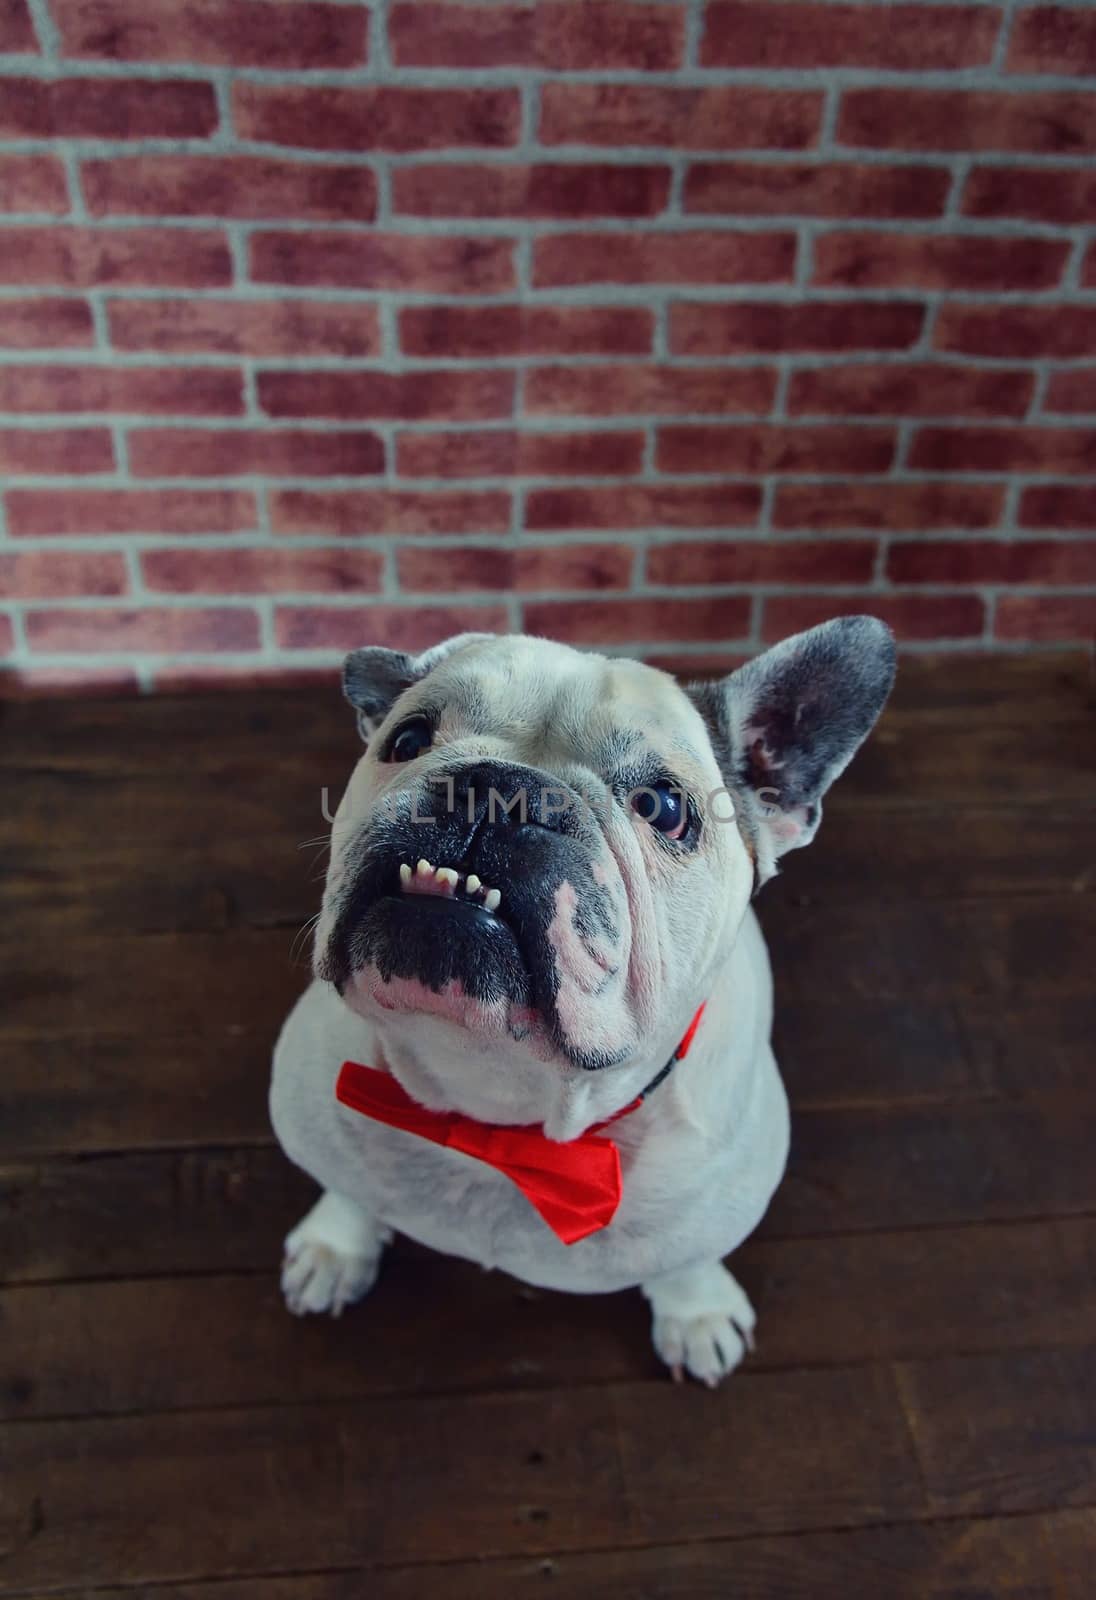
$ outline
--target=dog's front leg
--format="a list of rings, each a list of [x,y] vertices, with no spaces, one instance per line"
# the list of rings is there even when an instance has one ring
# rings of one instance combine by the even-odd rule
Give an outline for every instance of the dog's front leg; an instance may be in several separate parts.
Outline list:
[[[328,1312],[338,1317],[346,1306],[364,1297],[374,1284],[383,1250],[392,1234],[363,1210],[329,1189],[285,1239],[281,1286],[289,1310],[297,1315]]]
[[[683,1369],[712,1388],[735,1368],[752,1346],[756,1317],[748,1297],[729,1271],[718,1261],[670,1271],[640,1285],[653,1310],[652,1337],[657,1354],[670,1368],[675,1381],[681,1381]]]

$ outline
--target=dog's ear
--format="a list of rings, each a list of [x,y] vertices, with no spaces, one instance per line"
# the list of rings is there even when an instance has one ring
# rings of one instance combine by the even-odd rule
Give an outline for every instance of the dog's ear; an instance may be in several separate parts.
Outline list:
[[[343,662],[342,685],[345,698],[355,708],[359,730],[364,741],[368,742],[399,696],[455,651],[477,642],[492,639],[493,635],[485,633],[464,633],[447,640],[417,656],[382,647],[364,647],[350,653]]]
[[[872,616],[843,616],[789,638],[719,682],[689,685],[686,690],[707,722],[718,761],[744,825],[756,845],[760,881],[772,874],[777,856],[811,842],[821,818],[821,797],[850,761],[882,711],[895,677],[895,647],[890,629]]]

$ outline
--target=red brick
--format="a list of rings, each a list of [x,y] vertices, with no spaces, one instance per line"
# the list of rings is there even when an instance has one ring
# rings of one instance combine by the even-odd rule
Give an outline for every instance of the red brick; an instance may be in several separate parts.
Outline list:
[[[894,461],[895,429],[867,426],[786,426],[753,424],[732,426],[671,426],[658,429],[657,463],[660,470],[671,472],[794,473],[877,473],[887,471]]]
[[[1022,493],[1019,512],[1019,524],[1026,528],[1047,528],[1096,532],[1096,484],[1049,484],[1028,487]]]
[[[61,214],[69,209],[67,181],[64,170],[57,158],[51,155],[16,155],[0,155],[0,213],[44,213]]]
[[[685,212],[736,215],[800,215],[824,217],[855,217],[922,218],[940,216],[951,187],[951,174],[944,168],[916,166],[887,167],[883,165],[792,163],[698,162],[690,166],[685,183],[683,205]]]
[[[962,210],[966,215],[994,218],[1020,218],[1057,224],[1088,223],[1096,221],[1096,173],[1086,169],[1044,167],[1033,168],[978,167],[971,172],[963,192]]]
[[[562,234],[534,240],[533,282],[536,287],[613,283],[670,285],[716,283],[720,284],[789,282],[794,272],[796,236],[790,232],[740,233],[692,230],[688,232],[608,234]]]
[[[184,594],[284,594],[376,592],[381,588],[383,558],[378,552],[341,549],[232,548],[224,550],[191,547],[143,552],[141,559],[142,576],[150,591]]]
[[[877,148],[968,152],[985,150],[1022,151],[1045,154],[1069,154],[1096,149],[1096,95],[1072,93],[1017,94],[988,91],[935,89],[888,88],[848,89],[843,96],[837,130],[839,143]]]
[[[256,650],[260,644],[258,617],[250,607],[183,608],[151,607],[124,609],[105,608],[90,610],[52,609],[31,610],[26,614],[25,625],[31,651],[49,652],[122,654],[129,652],[161,653]]]
[[[708,5],[700,59],[703,67],[780,68],[861,67],[896,71],[953,70],[990,63],[1001,17],[999,8],[981,5],[892,4],[883,18],[877,3],[773,3],[767,0],[714,0]]]
[[[524,607],[524,632],[551,637],[566,643],[596,645],[638,644],[647,641],[670,640],[707,641],[745,638],[750,632],[751,601],[749,596],[721,596],[698,598],[648,598],[621,600],[527,602]]]
[[[902,532],[996,527],[1003,507],[1004,489],[996,484],[952,482],[885,482],[873,483],[782,483],[777,486],[773,512],[773,526],[780,529],[821,531],[861,529]]]
[[[460,146],[499,147],[515,145],[520,137],[521,103],[517,89],[371,87],[345,88],[250,84],[236,84],[233,101],[236,132],[239,138],[302,148],[347,151],[385,150],[399,152],[446,149]]]
[[[866,583],[872,578],[876,549],[875,541],[722,541],[714,542],[691,541],[656,546],[648,551],[646,576],[649,583],[670,585]]]
[[[912,541],[893,544],[888,555],[887,575],[894,583],[1073,585],[1096,584],[1096,541],[1013,541],[957,540],[933,542]]]
[[[610,476],[634,474],[641,471],[645,440],[642,430],[532,433],[506,429],[403,433],[397,440],[396,467],[401,477],[476,478],[524,476]]]
[[[238,691],[251,688],[278,689],[322,688],[329,691],[333,680],[331,667],[301,667],[293,668],[195,662],[179,666],[167,666],[153,669],[151,675],[152,684],[157,693],[189,694],[225,690]]]
[[[82,182],[88,206],[93,215],[214,216],[248,220],[288,217],[310,220],[372,221],[376,208],[376,183],[372,172],[361,166],[303,163],[253,156],[138,155],[103,161],[83,162]]]
[[[633,485],[555,488],[532,491],[527,498],[525,524],[531,530],[563,531],[584,528],[638,531],[665,528],[715,528],[748,527],[756,525],[761,503],[761,489],[755,484],[730,482],[726,483]]]
[[[378,355],[380,344],[376,307],[358,302],[325,302],[301,300],[183,299],[115,300],[108,303],[108,316],[111,342],[117,350],[151,350],[185,353],[206,352],[257,357],[295,355],[362,357]]]
[[[89,596],[120,596],[128,591],[128,581],[124,557],[118,552],[23,551],[0,554],[0,598],[67,598]]]
[[[39,47],[26,0],[0,0],[0,45],[4,52],[19,53],[38,53]]]
[[[388,16],[389,46],[396,66],[472,68],[526,66],[549,70],[672,70],[682,63],[685,18],[678,4],[629,4],[622,0],[587,0],[579,7],[570,0],[539,0],[534,4],[504,4],[456,5],[419,0],[395,5]]]
[[[394,418],[405,420],[479,420],[508,418],[512,413],[515,383],[514,373],[496,369],[461,371],[443,369],[408,372],[269,371],[260,373],[257,382],[259,405],[271,417]]]
[[[752,653],[747,651],[715,650],[697,653],[657,649],[643,652],[640,658],[651,666],[674,676],[684,682],[721,677],[736,670],[750,659]]]
[[[260,232],[251,237],[250,273],[255,282],[381,290],[404,290],[411,284],[418,293],[453,294],[491,294],[515,288],[512,239],[439,236],[414,237],[366,232],[288,232]]]
[[[232,369],[196,368],[129,368],[82,365],[58,366],[33,365],[0,367],[0,412],[53,413],[88,411],[157,414],[230,416],[243,414],[242,376]]]
[[[60,475],[108,472],[114,468],[113,444],[107,428],[0,429],[0,474],[49,474]]]
[[[921,303],[866,301],[832,302],[744,302],[722,305],[705,302],[680,302],[670,307],[669,341],[672,354],[698,356],[734,355],[755,352],[840,352],[852,350],[897,350],[907,348],[919,339],[925,312]]]
[[[223,231],[210,229],[83,227],[54,226],[50,227],[5,227],[4,251],[0,253],[0,283],[56,285],[71,288],[146,286],[150,287],[215,288],[232,283],[232,260]]]
[[[41,297],[34,299],[0,300],[0,346],[25,349],[74,348],[91,346],[94,337],[90,308],[85,300]]]
[[[538,546],[512,550],[486,546],[469,546],[441,551],[422,547],[398,552],[398,576],[402,590],[425,592],[455,592],[473,590],[499,590],[522,593],[550,590],[607,590],[628,588],[634,560],[632,549],[622,544],[567,544],[548,547]]]
[[[1082,413],[1096,413],[1096,366],[1056,372],[1052,375],[1043,405],[1045,412]]]
[[[1060,643],[1073,640],[1090,646],[1096,633],[1096,595],[1071,596],[1005,596],[998,599],[995,623],[995,636],[1001,640],[1019,640]]]
[[[111,77],[58,79],[0,78],[0,136],[18,138],[101,138],[112,139],[163,138],[202,138],[216,131],[219,118],[212,84],[187,80],[128,80]]]
[[[243,491],[172,489],[63,489],[14,489],[7,492],[8,528],[12,536],[135,535],[229,534],[257,529],[257,513],[253,494]]]
[[[798,371],[792,377],[786,404],[789,414],[842,415],[950,416],[955,415],[1025,417],[1033,393],[1034,379],[1030,371],[1014,368],[974,368],[930,362],[878,364],[855,363]]]
[[[84,662],[75,667],[19,669],[0,675],[0,698],[23,700],[42,698],[91,698],[116,697],[140,693],[136,672],[130,668],[108,666],[102,667]]]
[[[415,651],[427,648],[443,638],[464,631],[508,632],[509,616],[506,605],[462,605],[423,607],[374,606],[360,607],[284,606],[276,611],[276,638],[280,649],[325,649],[345,651],[367,644]]]
[[[1059,282],[1070,246],[1066,241],[1032,238],[857,232],[834,232],[815,240],[814,283],[830,286],[919,288],[933,290],[1030,290],[1053,287]]]
[[[367,13],[361,7],[314,0],[277,0],[188,0],[184,6],[177,0],[51,0],[52,15],[61,35],[62,54],[69,57],[180,62],[230,66],[293,69],[347,68],[362,65],[366,58]]]
[[[766,414],[771,408],[775,391],[775,375],[771,368],[681,367],[641,364],[623,364],[616,366],[574,366],[533,369],[526,374],[524,406],[527,413],[600,416],[621,415],[673,415],[685,413],[730,414]]]
[[[425,217],[495,218],[520,217],[559,220],[589,217],[652,217],[664,211],[669,197],[670,171],[665,165],[612,165],[576,162],[544,164],[423,164],[398,169],[392,173],[392,201],[394,212]]]
[[[1016,305],[1008,303],[982,306],[952,304],[941,307],[936,325],[934,342],[938,349],[995,357],[1031,359],[1047,356],[1065,359],[1096,352],[1096,307],[1072,305]]]
[[[1021,427],[1005,428],[959,428],[927,427],[919,430],[914,440],[909,463],[915,469],[951,471],[1008,473],[1015,472],[1041,472],[1085,475],[1092,472],[1096,453],[1096,430]]]
[[[1089,288],[1096,287],[1096,244],[1091,244],[1088,250],[1082,267],[1081,280],[1083,286]]]
[[[764,599],[762,637],[765,642],[774,642],[836,616],[867,613],[879,618],[891,627],[900,641],[922,641],[979,637],[983,632],[985,617],[983,601],[974,595],[888,595],[862,592],[853,594],[835,595],[774,596]]]
[[[264,427],[249,429],[133,429],[129,435],[130,470],[136,477],[229,477],[254,473],[275,476],[361,476],[378,474],[384,470],[384,444],[374,433],[365,430],[279,429]]]
[[[1035,6],[1021,10],[1014,20],[1006,66],[1010,72],[1063,75],[1096,75],[1096,15],[1084,4],[1067,6],[1047,5]]]
[[[13,649],[14,641],[14,636],[12,624],[8,616],[0,614],[0,652],[7,654]],[[0,693],[6,693],[8,686],[8,673],[0,673]]]
[[[586,354],[629,355],[651,352],[654,314],[643,308],[546,306],[519,304],[505,306],[436,305],[404,308],[399,317],[401,349],[409,356],[459,358]]]
[[[548,83],[542,89],[539,139],[545,145],[573,143],[606,146],[650,146],[701,149],[805,149],[817,143],[823,104],[822,92],[759,89],[747,86],[701,88],[605,83]]]
[[[270,493],[270,519],[274,533],[301,536],[351,536],[385,534],[400,536],[456,534],[504,534],[511,529],[511,502],[509,493],[497,491],[484,492],[452,491],[445,492],[340,490],[324,491],[281,490]]]

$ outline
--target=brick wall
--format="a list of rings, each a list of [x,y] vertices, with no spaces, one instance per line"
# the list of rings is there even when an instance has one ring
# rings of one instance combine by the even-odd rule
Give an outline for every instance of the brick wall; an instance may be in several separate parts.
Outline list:
[[[1089,640],[1096,623],[1096,34],[1096,6],[819,0],[542,0],[531,4],[329,0],[0,0],[0,638],[10,688],[141,682],[146,686],[316,669],[365,639],[419,646],[460,627],[520,627],[708,667],[833,612],[867,607],[891,621],[908,647],[1018,648]]]

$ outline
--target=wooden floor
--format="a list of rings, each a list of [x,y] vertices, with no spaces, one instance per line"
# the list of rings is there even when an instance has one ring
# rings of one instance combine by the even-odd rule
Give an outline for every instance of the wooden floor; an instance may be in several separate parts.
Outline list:
[[[271,1143],[264,1101],[271,1039],[307,972],[296,932],[316,906],[322,785],[337,793],[357,749],[349,718],[332,692],[9,706],[0,729],[3,945],[0,1009],[0,1593],[209,1600],[501,1600],[533,1595],[568,1600],[1091,1596],[1096,1590],[1096,743],[1084,661],[907,664],[880,731],[831,798],[821,832],[759,903],[778,973],[777,1047],[795,1107],[791,1169],[762,1228],[735,1260],[760,1315],[758,1352],[718,1393],[672,1386],[652,1355],[639,1296],[567,1300],[404,1247],[392,1254],[371,1299],[338,1322],[294,1321],[275,1289],[279,1241],[311,1192]]]

